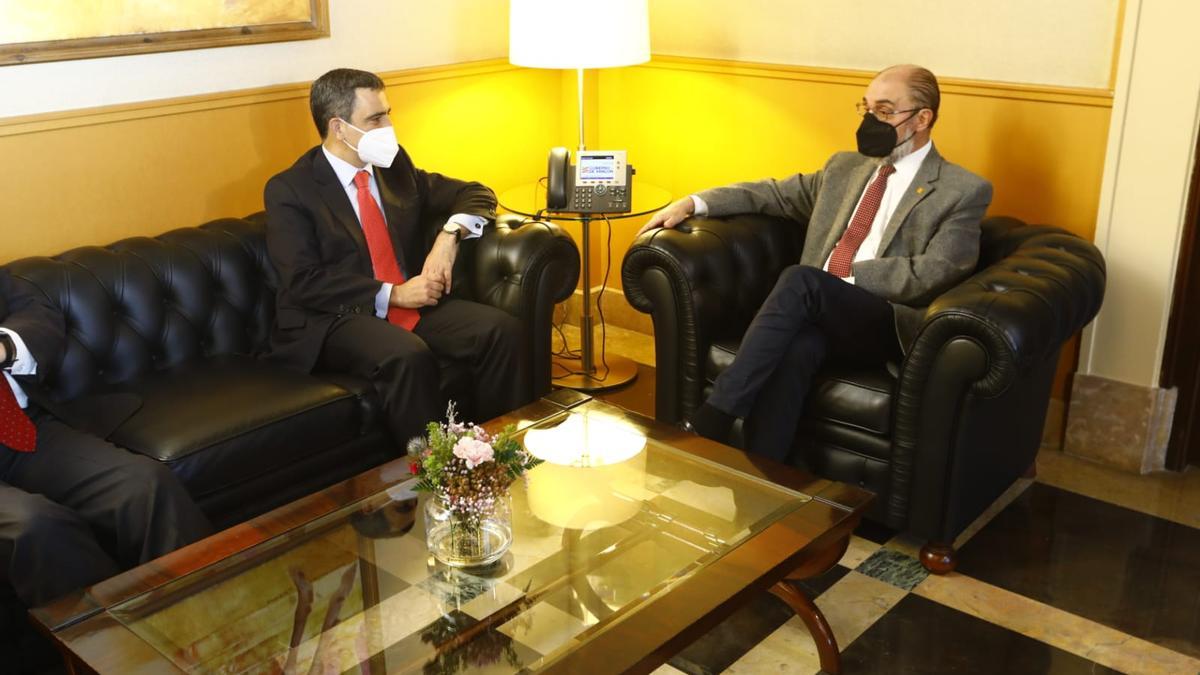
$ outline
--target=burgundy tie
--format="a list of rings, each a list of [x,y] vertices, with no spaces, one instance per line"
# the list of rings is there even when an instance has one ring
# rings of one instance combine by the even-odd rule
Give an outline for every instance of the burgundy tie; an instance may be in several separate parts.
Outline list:
[[[397,285],[404,283],[406,279],[399,265],[383,215],[369,188],[370,175],[364,170],[355,174],[354,181],[356,186],[360,220],[366,238],[375,276],[379,280]],[[388,322],[411,331],[419,321],[420,316],[417,310],[411,308],[389,307],[387,315]]]
[[[896,171],[892,164],[884,164],[880,168],[876,177],[868,187],[849,225],[833,251],[828,264],[828,272],[842,278],[851,276],[853,261],[858,250],[867,236],[880,206],[889,176]]]
[[[12,388],[6,378],[0,377],[0,444],[21,452],[33,452],[36,447],[36,428],[31,419],[19,405],[16,399]]]

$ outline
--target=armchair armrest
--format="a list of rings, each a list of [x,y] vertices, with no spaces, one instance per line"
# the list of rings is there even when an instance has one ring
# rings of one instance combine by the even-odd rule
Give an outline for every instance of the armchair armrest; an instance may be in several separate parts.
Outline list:
[[[580,258],[576,245],[568,233],[557,225],[547,222],[527,222],[520,217],[506,214],[499,217],[494,228],[486,228],[482,237],[472,242],[470,283],[473,297],[479,301],[502,309],[521,320],[528,327],[533,375],[534,395],[542,395],[550,390],[551,329],[554,305],[570,297],[579,278]]]
[[[912,531],[944,542],[952,538],[1031,464],[1038,448],[1058,355],[1064,344],[1098,313],[1103,296],[1106,266],[1098,250],[1088,242],[1059,228],[1027,225],[1009,217],[985,219],[980,272],[938,297],[926,311],[925,320],[901,368],[893,417],[893,480],[889,519],[907,517]]]
[[[622,263],[622,280],[625,296],[633,307],[652,316],[655,335],[656,371],[656,418],[672,424],[699,407],[705,380],[705,354],[714,339],[743,332],[770,291],[783,268],[798,261],[806,225],[767,216],[750,214],[724,218],[692,218],[673,230],[659,229],[644,234],[632,244]]]

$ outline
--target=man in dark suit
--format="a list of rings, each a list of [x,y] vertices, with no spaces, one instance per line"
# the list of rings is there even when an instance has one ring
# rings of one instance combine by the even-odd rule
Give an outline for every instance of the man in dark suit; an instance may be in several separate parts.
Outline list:
[[[693,215],[767,214],[808,223],[800,264],[785,269],[745,334],[735,360],[715,381],[712,393],[688,423],[698,434],[724,441],[735,418],[745,418],[748,449],[783,460],[791,448],[803,403],[816,370],[830,357],[853,363],[878,364],[901,358],[921,324],[926,304],[974,271],[979,251],[980,224],[993,192],[988,181],[942,159],[929,137],[938,115],[940,93],[936,77],[924,68],[908,65],[884,69],[872,80],[857,108],[862,119],[857,135],[859,152],[835,154],[819,172],[712,189],[678,200],[651,218],[643,229],[673,227]]]
[[[38,384],[62,357],[65,338],[64,319],[36,289],[0,270],[0,428],[0,562],[20,601],[33,608],[67,593],[92,584],[207,535],[212,528],[176,477],[163,463],[120,449],[97,437],[69,427],[47,410],[56,404],[44,397]]]
[[[265,190],[268,253],[281,279],[269,357],[306,372],[316,370],[350,373],[369,379],[380,394],[393,437],[402,446],[443,413],[445,401],[440,397],[438,357],[469,363],[476,385],[474,414],[485,420],[521,406],[531,398],[532,383],[523,348],[523,325],[503,311],[452,296],[452,272],[461,239],[477,238],[494,214],[497,199],[488,187],[417,169],[395,139],[383,81],[372,73],[336,68],[312,83],[309,105],[322,142],[268,182]]]

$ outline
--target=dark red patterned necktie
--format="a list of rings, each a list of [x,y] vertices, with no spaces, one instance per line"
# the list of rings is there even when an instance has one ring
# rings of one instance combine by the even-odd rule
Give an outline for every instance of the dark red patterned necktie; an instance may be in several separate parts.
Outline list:
[[[360,220],[366,239],[376,278],[382,281],[398,285],[404,283],[406,279],[399,265],[386,224],[380,208],[369,189],[370,174],[363,169],[355,175],[354,180],[356,186]],[[419,321],[420,316],[417,310],[411,308],[389,307],[387,317],[388,321],[411,331]]]
[[[21,452],[33,452],[36,447],[36,428],[31,419],[19,405],[7,378],[0,377],[0,444]]]
[[[833,251],[828,264],[828,272],[842,278],[851,276],[853,263],[856,253],[867,236],[880,206],[889,176],[896,171],[892,164],[885,164],[880,168],[876,177],[868,187],[849,225]]]

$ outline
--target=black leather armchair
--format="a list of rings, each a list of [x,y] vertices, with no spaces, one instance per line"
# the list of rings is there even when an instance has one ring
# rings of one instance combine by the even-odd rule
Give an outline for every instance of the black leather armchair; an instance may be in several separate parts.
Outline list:
[[[980,260],[975,274],[935,300],[928,309],[922,329],[902,363],[870,370],[831,363],[813,384],[789,462],[822,476],[862,486],[878,495],[868,518],[926,540],[921,562],[935,572],[954,568],[953,540],[1033,464],[1039,445],[1061,346],[1095,316],[1101,304],[1105,282],[1104,261],[1095,246],[1059,228],[1028,225],[1011,217],[990,217],[983,222]],[[717,375],[733,360],[743,333],[782,270],[799,259],[806,225],[759,215],[746,215],[722,219],[694,218],[675,230],[650,231],[635,241],[623,261],[622,278],[626,297],[634,307],[653,316],[657,366],[656,417],[672,424],[689,415],[705,400]]]

